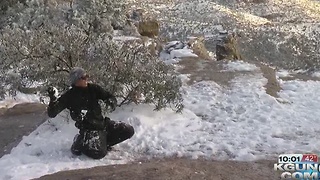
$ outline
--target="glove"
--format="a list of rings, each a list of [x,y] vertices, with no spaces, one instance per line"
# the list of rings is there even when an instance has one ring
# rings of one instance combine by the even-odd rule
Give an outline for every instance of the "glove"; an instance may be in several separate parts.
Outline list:
[[[57,89],[55,87],[51,87],[51,85],[47,90],[48,95],[50,99],[50,101],[54,101],[58,98],[54,95],[57,93]]]
[[[109,99],[109,103],[108,104],[111,110],[111,112],[115,110],[117,106],[117,100],[114,96],[113,98]]]

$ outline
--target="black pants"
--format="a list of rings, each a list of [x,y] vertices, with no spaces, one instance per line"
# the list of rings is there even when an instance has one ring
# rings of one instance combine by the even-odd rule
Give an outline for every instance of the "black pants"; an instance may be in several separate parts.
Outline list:
[[[80,130],[80,134],[76,135],[75,139],[71,148],[72,153],[76,155],[81,155],[82,153],[94,159],[99,159],[104,158],[111,146],[115,145],[128,139],[132,137],[134,133],[134,129],[131,125],[121,122],[116,122],[111,120],[107,120],[106,130]]]

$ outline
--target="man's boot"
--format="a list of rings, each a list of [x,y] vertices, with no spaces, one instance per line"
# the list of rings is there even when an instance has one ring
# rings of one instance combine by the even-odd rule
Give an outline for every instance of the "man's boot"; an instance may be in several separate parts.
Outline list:
[[[82,136],[79,134],[77,134],[74,138],[73,143],[71,147],[71,151],[73,155],[74,153],[74,155],[78,156],[82,154],[81,150],[82,148]]]

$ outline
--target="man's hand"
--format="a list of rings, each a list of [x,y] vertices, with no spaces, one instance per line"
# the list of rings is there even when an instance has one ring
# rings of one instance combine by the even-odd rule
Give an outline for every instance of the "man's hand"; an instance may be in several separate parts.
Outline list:
[[[56,95],[57,93],[57,89],[55,87],[51,87],[51,85],[47,90],[49,98],[50,98],[50,101],[55,101],[57,99]]]

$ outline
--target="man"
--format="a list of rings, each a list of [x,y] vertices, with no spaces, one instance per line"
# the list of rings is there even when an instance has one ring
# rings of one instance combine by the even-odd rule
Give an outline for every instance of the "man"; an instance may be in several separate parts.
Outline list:
[[[50,101],[48,108],[48,113],[49,117],[53,118],[63,110],[65,109],[69,109],[71,117],[76,122],[75,125],[79,130],[79,134],[75,136],[71,151],[75,155],[81,155],[82,153],[94,159],[100,159],[104,157],[111,148],[112,146],[132,137],[134,133],[133,127],[127,124],[120,122],[115,122],[106,117],[106,118],[103,117],[99,101],[100,100],[104,101],[105,104],[109,106],[114,110],[117,104],[116,98],[111,94],[103,89],[99,85],[88,83],[89,76],[86,73],[84,69],[77,67],[72,69],[69,76],[72,87],[58,98],[56,98],[54,88],[50,87],[48,90]]]

